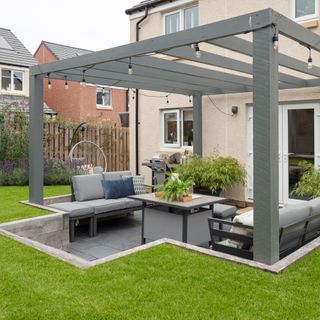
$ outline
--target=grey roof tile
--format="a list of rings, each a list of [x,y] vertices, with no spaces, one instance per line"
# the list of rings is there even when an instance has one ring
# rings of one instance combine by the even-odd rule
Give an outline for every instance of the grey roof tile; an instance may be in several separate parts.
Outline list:
[[[0,36],[11,46],[12,50],[8,49],[0,48],[0,63],[3,64],[28,67],[38,64],[37,60],[33,56],[16,36],[12,32],[12,31],[4,28],[0,28]]]
[[[59,44],[45,41],[42,41],[42,45],[43,43],[55,57],[59,60],[61,60],[74,57],[90,53],[94,52],[90,50],[73,47]]]

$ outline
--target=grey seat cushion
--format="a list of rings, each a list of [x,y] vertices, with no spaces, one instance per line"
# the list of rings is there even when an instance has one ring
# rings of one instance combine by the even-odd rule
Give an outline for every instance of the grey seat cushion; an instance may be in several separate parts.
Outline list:
[[[132,173],[129,171],[116,171],[114,172],[104,172],[102,173],[104,181],[105,180],[116,180],[120,179],[124,176],[132,176]]]
[[[75,201],[76,202],[71,202],[57,203],[49,205],[49,207],[63,211],[68,212],[70,217],[80,217],[86,215],[95,213],[94,212],[94,208],[91,206],[86,205],[82,203]]]
[[[104,198],[104,192],[101,181],[102,181],[102,174],[92,174],[90,175],[83,175],[73,176],[72,179],[73,186],[75,198],[78,201],[84,201]]]
[[[215,204],[214,207],[214,216],[221,219],[225,219],[234,216],[236,213],[237,208],[234,206],[222,204]]]
[[[141,207],[142,205],[141,201],[140,201],[126,198],[122,198],[123,200],[123,202],[124,200],[126,204],[126,208],[130,208],[128,209],[132,208]]]
[[[97,214],[105,213],[113,211],[121,210],[126,208],[126,201],[123,201],[121,197],[120,199],[100,199],[85,201],[84,204],[90,206],[94,207],[94,213]]]

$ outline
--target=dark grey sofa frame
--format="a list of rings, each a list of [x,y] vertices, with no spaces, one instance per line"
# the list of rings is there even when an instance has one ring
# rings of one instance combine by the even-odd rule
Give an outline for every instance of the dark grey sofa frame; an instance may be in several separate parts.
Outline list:
[[[208,219],[212,248],[214,250],[252,260],[253,256],[252,248],[253,246],[253,236],[249,235],[244,235],[224,230],[223,226],[230,227],[234,227],[252,230],[252,232],[254,227],[238,223],[209,217]],[[312,222],[320,218],[318,215],[305,218],[285,226],[280,229],[279,237],[280,259],[288,255],[314,239],[320,235],[320,229],[310,229],[309,227]],[[297,245],[288,248],[282,249],[283,238],[291,232],[303,224],[303,232],[297,236]],[[228,239],[241,242],[243,243],[242,248],[231,247],[222,243],[220,239]]]

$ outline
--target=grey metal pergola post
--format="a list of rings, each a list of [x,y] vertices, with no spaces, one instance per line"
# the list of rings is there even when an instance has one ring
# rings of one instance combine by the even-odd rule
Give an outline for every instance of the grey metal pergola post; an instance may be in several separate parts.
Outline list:
[[[278,160],[278,51],[274,49],[272,40],[275,30],[273,26],[270,26],[253,32],[253,38],[253,126],[254,148],[254,238],[253,240],[254,260],[268,264],[272,264],[279,260],[279,224],[278,201],[278,173],[279,169]]]
[[[43,204],[43,170],[44,166],[43,162],[43,76],[39,75],[37,76],[30,76],[30,110],[29,117],[30,115],[29,132],[29,201],[38,204]]]
[[[193,94],[193,150],[194,154],[196,154],[200,156],[202,156],[203,152],[202,139],[202,93],[200,92],[196,92],[198,93]]]

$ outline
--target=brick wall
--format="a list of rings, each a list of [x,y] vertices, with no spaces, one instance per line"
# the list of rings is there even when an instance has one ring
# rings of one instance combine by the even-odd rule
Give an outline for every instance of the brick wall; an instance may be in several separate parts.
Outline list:
[[[49,90],[47,85],[49,81],[45,80],[44,89],[44,100],[61,118],[66,120],[83,121],[91,120],[98,123],[110,120],[120,123],[120,119],[118,113],[126,111],[126,90],[116,89],[112,89],[112,110],[96,108],[96,87],[89,85],[83,87],[77,82],[68,81],[69,87],[66,91],[64,84],[64,80],[51,80],[52,88]],[[44,44],[41,44],[35,55],[40,64],[56,61],[56,57],[48,50]]]

